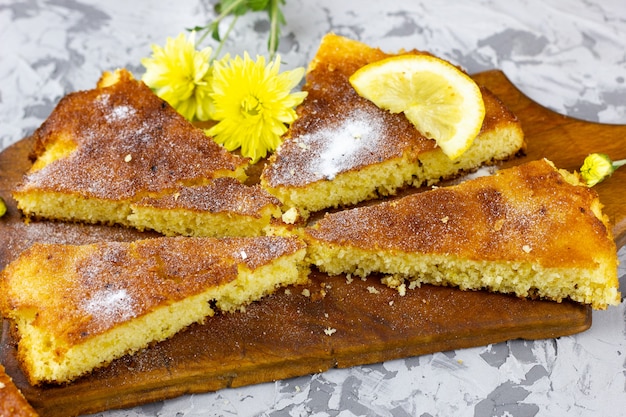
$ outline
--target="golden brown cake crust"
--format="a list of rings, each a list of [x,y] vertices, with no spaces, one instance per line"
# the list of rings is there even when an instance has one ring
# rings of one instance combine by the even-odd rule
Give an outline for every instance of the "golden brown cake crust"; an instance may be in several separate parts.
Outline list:
[[[315,57],[309,65],[303,90],[308,92],[307,99],[297,108],[298,118],[291,126],[279,151],[272,156],[261,177],[267,187],[303,187],[316,181],[333,179],[336,174],[376,164],[408,154],[416,161],[419,154],[434,150],[436,146],[433,140],[428,139],[419,133],[403,114],[393,114],[379,108],[368,100],[359,96],[349,82],[349,77],[358,69],[365,65],[394,55],[333,34],[328,34],[324,38]],[[517,123],[517,118],[488,90],[481,88],[486,108],[486,115],[481,131],[491,130],[497,123]],[[345,137],[340,146],[328,147],[329,137]],[[413,54],[426,54],[424,52],[414,50],[402,53]]]
[[[524,261],[535,262],[545,267],[576,267],[595,268],[597,255],[614,257],[615,247],[607,220],[596,216],[595,209],[600,209],[597,192],[584,186],[571,185],[548,161],[540,160],[499,172],[495,176],[483,177],[462,184],[410,195],[401,199],[327,215],[313,227],[307,228],[305,234],[318,241],[373,251],[398,251],[414,253],[456,255],[465,259],[484,261]]]
[[[222,177],[214,180],[206,186],[192,187],[181,187],[171,194],[158,198],[147,197],[137,202],[135,206],[155,207],[161,209],[184,209],[198,212],[221,213],[236,213],[242,215],[260,218],[262,209],[269,206],[280,206],[281,202],[258,185],[248,186],[231,177]]]
[[[156,96],[143,82],[136,80],[125,70],[119,70],[119,81],[109,86],[69,94],[61,100],[48,119],[34,133],[35,143],[32,158],[36,159],[42,156],[47,149],[63,143],[74,149],[69,156],[55,161],[40,169],[28,174],[18,192],[38,189],[115,200],[126,199],[142,193],[158,192],[165,189],[172,189],[178,184],[193,184],[215,177],[217,173],[236,170],[247,165],[247,159],[232,155],[204,134],[202,130],[194,127],[164,101]]]
[[[6,373],[4,368],[0,363],[0,417],[36,417],[38,414],[27,401],[12,380]]]
[[[293,253],[305,247],[299,239],[272,237],[238,238],[199,238],[165,237],[128,243],[108,242],[80,246],[47,244],[34,244],[0,274],[0,311],[7,317],[12,317],[12,311],[47,311],[34,318],[33,325],[44,329],[70,344],[77,344],[90,337],[100,334],[130,319],[147,314],[156,309],[237,279],[238,265],[245,265],[250,271],[268,264],[278,257]],[[39,274],[31,273],[34,267]]]

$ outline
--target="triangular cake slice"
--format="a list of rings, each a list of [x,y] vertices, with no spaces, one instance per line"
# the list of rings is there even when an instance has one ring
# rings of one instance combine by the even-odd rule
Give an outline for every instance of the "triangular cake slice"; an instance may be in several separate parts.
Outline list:
[[[0,416],[5,417],[38,417],[39,415],[28,402],[20,390],[15,384],[10,376],[5,372],[5,368],[0,363]]]
[[[333,274],[346,273],[364,277],[374,272],[388,275],[384,280],[387,284],[405,289],[403,282],[405,278],[417,285],[422,283],[457,286],[463,289],[481,289],[560,301],[567,298],[600,309],[620,302],[617,273],[617,251],[607,219],[602,213],[597,193],[578,181],[577,175],[558,170],[548,160],[539,160],[455,185],[417,193],[395,200],[327,215],[303,233],[308,245],[308,257],[320,270]]]
[[[204,186],[196,187],[180,187],[170,194],[159,197],[146,197],[131,205],[132,212],[128,218],[131,225],[139,229],[151,229],[170,236],[174,235],[220,237],[233,236],[257,236],[266,234],[271,222],[282,217],[281,205],[280,201],[256,184],[251,186],[242,183],[232,177],[221,177]]]
[[[55,244],[34,244],[9,265],[0,275],[0,311],[3,317],[16,321],[19,334],[18,357],[31,384],[46,382],[67,382],[117,358],[145,347],[152,342],[164,340],[189,325],[214,314],[213,305],[223,312],[234,312],[282,286],[307,282],[309,267],[304,262],[305,244],[295,237],[265,237],[216,238],[164,237],[126,243],[112,242],[78,246]]]
[[[482,128],[472,147],[460,158],[454,161],[450,160],[433,141],[421,135],[403,114],[393,114],[379,108],[370,101],[359,96],[349,82],[349,76],[364,65],[392,56],[356,41],[329,33],[322,40],[318,51],[309,65],[303,90],[309,93],[297,110],[299,119],[292,123],[283,143],[270,159],[261,176],[262,185],[289,207],[299,208],[305,214],[331,207],[351,205],[381,195],[390,195],[404,185],[433,184],[444,178],[452,177],[465,170],[472,170],[482,165],[513,156],[525,146],[520,122],[503,104],[499,99],[486,89],[481,88],[487,113]]]
[[[105,73],[95,89],[71,93],[62,99],[45,122],[34,133],[33,165],[14,194],[18,207],[26,216],[92,223],[116,223],[128,225],[127,216],[131,213],[130,204],[145,196],[156,196],[170,192],[180,186],[198,186],[207,184],[212,178],[228,176],[244,181],[249,160],[230,153],[186,120],[164,101],[155,95],[143,82],[134,79],[127,70],[118,70],[114,73]]]

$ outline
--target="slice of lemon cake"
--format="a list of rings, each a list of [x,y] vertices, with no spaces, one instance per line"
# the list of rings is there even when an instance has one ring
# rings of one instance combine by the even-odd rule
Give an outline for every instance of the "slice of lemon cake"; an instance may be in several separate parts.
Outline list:
[[[112,242],[78,246],[54,244],[34,244],[9,265],[0,275],[0,310],[2,316],[15,322],[19,333],[18,358],[31,384],[69,381],[126,354],[134,352],[153,342],[166,339],[188,326],[214,314],[213,305],[223,312],[233,312],[282,286],[307,282],[309,267],[303,261],[306,252],[304,243],[295,237],[263,237],[216,238],[164,237],[125,243]]]
[[[280,219],[282,215],[279,200],[267,192],[258,185],[248,186],[233,178],[224,177],[216,179],[206,186],[196,187],[181,187],[171,194],[161,197],[146,197],[131,205],[132,213],[129,217],[129,222],[135,227],[141,229],[151,229],[167,235],[204,236],[214,237],[237,236],[256,236],[265,234],[265,230],[273,219]]]
[[[405,289],[404,279],[412,280],[414,286],[423,283],[458,286],[463,289],[481,289],[560,301],[567,298],[602,309],[620,302],[617,273],[617,251],[607,219],[602,213],[597,193],[578,181],[578,175],[558,170],[546,159],[500,171],[494,175],[475,179],[453,186],[440,188],[369,206],[326,215],[323,219],[305,230],[304,238],[308,245],[308,259],[321,270],[333,274],[346,273],[364,277],[372,273],[389,275],[383,280],[389,285]]]
[[[481,88],[485,113],[481,129],[472,146],[459,158],[453,160],[444,154],[434,141],[423,136],[402,113],[391,113],[359,95],[350,83],[350,77],[358,70],[369,64],[394,56],[356,41],[329,33],[324,37],[314,58],[307,69],[306,82],[303,89],[309,93],[303,103],[297,108],[298,118],[290,127],[281,146],[271,157],[261,176],[261,184],[284,203],[288,208],[295,207],[306,213],[333,207],[349,205],[381,195],[393,194],[398,188],[408,184],[419,185],[454,176],[465,170],[472,170],[483,164],[506,159],[514,155],[524,147],[523,133],[517,118],[487,89]],[[406,54],[421,54],[413,51]]]
[[[186,120],[164,101],[158,97],[142,82],[134,79],[127,70],[118,70],[114,73],[105,73],[94,90],[71,93],[62,99],[45,122],[34,133],[33,165],[14,194],[19,209],[27,216],[93,223],[116,223],[128,225],[127,216],[131,213],[130,204],[143,197],[169,192],[181,185],[204,185],[216,177],[229,176],[245,181],[248,159],[231,154]]]
[[[39,415],[28,402],[11,378],[5,371],[5,369],[0,363],[0,416],[5,417],[36,417]]]

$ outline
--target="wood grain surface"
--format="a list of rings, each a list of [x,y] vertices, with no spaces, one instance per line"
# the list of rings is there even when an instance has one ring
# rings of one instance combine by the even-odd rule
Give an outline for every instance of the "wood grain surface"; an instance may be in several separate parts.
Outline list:
[[[320,372],[335,367],[346,367],[435,352],[489,344],[518,338],[533,339],[558,337],[583,331],[591,327],[591,309],[569,302],[534,301],[484,292],[459,291],[451,288],[426,286],[410,291],[403,297],[372,277],[367,281],[356,280],[349,284],[343,276],[331,277],[313,271],[309,286],[310,297],[302,295],[303,287],[290,288],[251,305],[246,312],[213,317],[201,325],[194,325],[165,342],[155,344],[133,356],[126,356],[68,385],[31,387],[22,373],[16,358],[16,338],[9,321],[3,321],[0,342],[0,361],[29,401],[44,416],[70,416],[135,405],[191,393],[204,392]],[[588,152],[605,152],[615,159],[626,158],[626,126],[584,122],[559,115],[531,101],[512,85],[500,71],[492,71],[474,75],[475,79],[496,93],[522,121],[528,144],[527,155],[503,164],[509,166],[544,157],[551,159],[560,168],[577,170]],[[32,145],[29,139],[24,139],[0,153],[0,194],[7,202],[8,212],[0,221],[0,269],[35,241],[85,243],[101,240],[130,240],[151,235],[120,227],[90,226],[42,221],[24,224],[10,194],[30,164],[27,157]],[[616,243],[620,246],[626,243],[626,171],[618,171],[611,178],[596,187],[613,227]]]

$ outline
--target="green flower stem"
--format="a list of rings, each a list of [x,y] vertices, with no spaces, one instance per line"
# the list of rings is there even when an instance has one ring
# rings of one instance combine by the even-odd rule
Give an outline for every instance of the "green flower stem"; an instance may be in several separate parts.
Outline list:
[[[269,9],[270,27],[270,31],[268,43],[269,59],[271,61],[273,60],[278,48],[280,27],[279,7],[278,2],[281,0],[270,0]]]
[[[220,43],[215,54],[210,60],[213,60],[217,58],[238,17],[249,12],[258,12],[263,11],[267,12],[270,23],[270,28],[268,40],[268,49],[270,60],[273,60],[277,52],[280,39],[281,29],[281,25],[286,24],[285,18],[280,8],[285,2],[285,0],[263,0],[259,1],[249,0],[237,0],[227,1],[223,0],[217,3],[220,8],[226,3],[226,6],[215,19],[205,26],[197,26],[191,30],[198,32],[200,36],[195,45],[197,46],[203,43],[209,34],[212,34],[214,39]],[[235,16],[226,33],[222,36],[219,32],[219,24],[229,15]]]
[[[622,160],[613,161],[613,163],[612,164],[614,169],[618,169],[620,167],[624,165],[626,165],[626,159],[622,159]]]
[[[215,60],[219,56],[227,38],[234,27],[236,22],[237,21],[239,16],[235,16],[232,21],[224,35],[211,59],[211,61]]]
[[[223,10],[220,14],[214,21],[217,26],[220,22],[234,10],[247,0],[237,0],[233,2],[227,7]],[[197,42],[197,45],[199,45],[205,40],[209,33],[211,33],[212,29],[211,25],[204,26],[204,32],[201,36]],[[223,44],[225,37],[220,43],[219,49],[221,49],[221,45]]]

